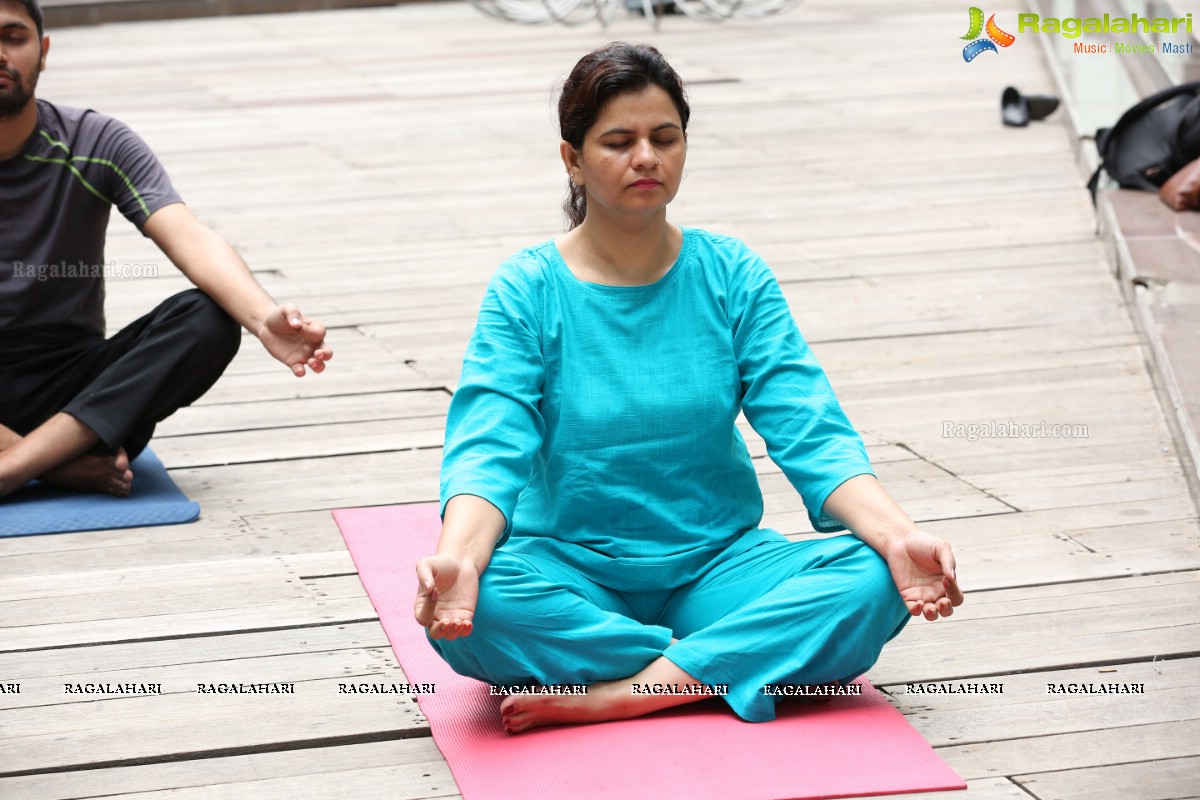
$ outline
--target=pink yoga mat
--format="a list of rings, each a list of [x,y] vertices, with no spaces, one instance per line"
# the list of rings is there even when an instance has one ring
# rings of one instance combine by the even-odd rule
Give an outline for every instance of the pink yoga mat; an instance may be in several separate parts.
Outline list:
[[[465,800],[797,800],[966,788],[964,784],[884,697],[864,680],[861,697],[839,697],[827,704],[780,703],[776,721],[755,724],[740,721],[719,698],[629,721],[538,729],[514,736],[505,734],[499,724],[500,697],[489,696],[487,685],[453,673],[430,647],[411,614],[416,591],[415,560],[434,551],[440,528],[437,504],[334,510],[334,515],[409,683],[435,683],[435,692],[421,696],[418,701]]]

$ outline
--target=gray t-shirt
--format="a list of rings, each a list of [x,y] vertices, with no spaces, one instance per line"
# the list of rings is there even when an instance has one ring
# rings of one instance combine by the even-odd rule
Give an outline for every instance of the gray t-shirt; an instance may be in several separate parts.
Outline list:
[[[0,163],[0,332],[8,334],[42,325],[75,326],[90,334],[104,335],[104,244],[112,204],[141,231],[148,217],[163,206],[181,201],[166,173],[147,145],[123,123],[91,110],[62,107],[38,99],[38,127],[20,154]]]

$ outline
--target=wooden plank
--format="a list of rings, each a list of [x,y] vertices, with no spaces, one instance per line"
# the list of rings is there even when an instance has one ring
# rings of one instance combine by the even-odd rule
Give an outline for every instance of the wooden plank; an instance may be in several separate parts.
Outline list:
[[[1106,797],[1136,800],[1189,800],[1200,796],[1200,784],[1196,777],[1200,772],[1200,756],[1181,758],[1167,758],[1154,761],[1112,765],[1054,773],[1015,776],[1014,781],[1041,800],[1068,800]]]
[[[1029,800],[1030,795],[1016,784],[1005,778],[985,778],[968,781],[967,790],[950,793],[903,793],[886,795],[891,800],[931,800],[931,798],[947,798],[947,800],[958,800],[958,798],[969,798],[969,800]]]
[[[1150,653],[1163,657],[1200,653],[1200,572],[1184,572],[1097,581],[1055,584],[972,593],[970,602],[959,608],[953,617],[933,623],[916,620],[886,648],[871,674],[878,681],[893,683],[982,675],[997,675],[1017,671],[1060,669],[1079,665],[1138,659]],[[1053,638],[1055,646],[1048,650],[1045,638],[1027,636],[1031,617],[1037,617],[1040,629]],[[937,665],[922,660],[920,653],[939,652]]]
[[[1172,547],[1190,552],[1200,540],[1200,521],[1192,517],[1165,524],[1129,524],[1122,526],[1095,527],[1073,532],[1070,537],[1094,552],[1119,553],[1123,559],[1129,551],[1138,550],[1153,542],[1155,538],[1166,539]],[[1182,553],[1176,565],[1182,569],[1191,568],[1184,562]]]
[[[135,694],[155,695],[160,705],[170,705],[181,695],[198,693],[198,685],[221,684],[301,683],[324,679],[361,683],[410,683],[391,658],[387,648],[366,649],[346,648],[227,660],[208,659],[191,663],[99,669],[92,658],[96,648],[88,648],[67,662],[59,653],[59,675],[29,677],[24,666],[17,666],[21,673],[7,676],[20,682],[20,694],[0,694],[0,710],[39,708],[52,720],[68,721],[79,713],[78,704],[121,700]],[[131,685],[156,687],[147,692],[127,689]],[[119,646],[125,652],[131,652],[133,646]]]
[[[923,529],[947,539],[953,544],[959,577],[973,604],[976,592],[1056,581],[1082,581],[1151,573],[1163,573],[1200,568],[1200,558],[1194,518],[1125,526],[1114,530],[1113,536],[1129,546],[1111,549],[1098,542],[1090,547],[1089,529],[1058,528],[1041,523],[1048,511],[935,521],[917,520]],[[763,524],[799,540],[815,536],[803,511],[765,517]],[[1064,517],[1063,510],[1056,510],[1058,518]]]
[[[279,289],[280,297],[294,303],[308,316],[327,326],[326,344],[334,349],[334,356],[320,378],[310,375],[303,379],[317,383],[336,376],[335,367],[352,368],[367,364],[381,365],[386,363],[385,353],[379,342],[372,340],[352,326],[340,327],[308,309],[312,304],[302,293],[289,287]],[[222,375],[222,380],[229,381],[253,375],[265,380],[279,381],[287,388],[296,380],[289,369],[273,358],[255,337],[243,330],[242,342],[237,355]],[[143,313],[154,306],[148,303],[139,306],[137,310]],[[238,403],[245,401],[245,397],[232,401]]]
[[[230,508],[242,513],[267,513],[435,501],[438,495],[438,470],[441,454],[439,450],[406,450],[398,452],[324,457],[286,462],[243,464],[215,467],[172,470],[171,476],[186,494],[206,497],[206,508]],[[253,505],[247,507],[245,486],[255,486]],[[355,476],[353,481],[330,480],[331,476]]]
[[[379,393],[399,391],[436,390],[442,387],[396,359],[381,360],[376,359],[369,365],[340,365],[338,370],[331,368],[319,376],[309,376],[298,380],[284,371],[272,370],[268,373],[254,373],[224,376],[210,391],[197,401],[197,405],[237,402],[247,397],[253,397],[258,400],[278,400],[321,397],[361,392]]]
[[[899,501],[910,516],[917,520],[959,518],[1009,513],[1014,510],[1012,506],[984,493],[923,461],[910,461],[876,465],[876,472],[881,482]],[[765,508],[772,513],[801,510],[803,506],[800,496],[781,473],[769,473],[758,478],[763,488]],[[904,477],[902,472],[909,469],[924,472],[924,477]],[[897,472],[901,472],[900,476],[892,476]]]
[[[67,572],[86,572],[94,568],[98,559],[130,568],[159,564],[179,564],[210,560],[223,561],[239,555],[254,557],[309,553],[344,552],[344,542],[328,509],[248,515],[244,519],[229,507],[215,508],[206,505],[200,522],[189,525],[83,533],[66,536],[27,537],[0,543],[0,565],[7,576],[50,575]]]
[[[50,708],[8,709],[3,712],[4,728],[0,738],[0,756],[6,767],[0,776],[26,772],[108,765],[114,762],[230,754],[259,751],[286,741],[292,749],[309,742],[365,741],[408,737],[425,724],[412,695],[358,695],[338,693],[339,679],[322,678],[295,682],[293,694],[202,694],[182,691],[168,698],[133,696]]]
[[[149,670],[180,665],[247,661],[304,653],[330,653],[342,649],[353,650],[364,649],[381,653],[385,664],[395,664],[380,623],[372,621],[347,624],[302,626],[272,631],[236,631],[210,636],[182,636],[145,641],[17,651],[0,652],[0,675],[5,680],[48,679],[93,671],[105,672]]]
[[[1075,733],[1044,735],[1036,734],[1025,738],[937,748],[937,753],[960,775],[967,779],[990,777],[1000,774],[1011,775],[1076,770],[1106,765],[1116,759],[1126,763],[1149,762],[1200,755],[1200,719],[1114,727]]]
[[[963,395],[984,389],[1005,388],[1019,397],[1032,393],[1043,393],[1074,381],[1093,381],[1108,376],[1110,387],[1116,377],[1125,391],[1149,385],[1146,381],[1127,381],[1129,370],[1118,352],[1087,352],[1075,357],[1064,346],[1047,354],[1031,347],[1028,363],[1021,361],[1013,351],[1015,342],[1008,347],[974,347],[971,339],[957,340],[964,335],[954,329],[942,333],[918,337],[809,339],[814,351],[830,375],[841,398],[875,397],[886,399],[877,389],[857,388],[865,384],[915,384],[914,389],[921,395]],[[874,360],[880,351],[896,353],[891,360]],[[1042,337],[1059,336],[1058,329],[1041,329]],[[1114,346],[1132,354],[1126,343],[1117,341]],[[1061,403],[1065,398],[1059,394],[1050,401]],[[995,352],[996,359],[989,359],[990,351]]]
[[[300,796],[317,796],[334,800],[362,800],[367,797],[382,800],[422,800],[431,799],[462,800],[447,769],[435,769],[435,763],[426,762],[417,764],[360,769],[352,771],[309,774],[283,778],[255,779],[211,785],[139,793],[117,797],[162,798],[166,797],[219,800],[242,798],[246,800],[286,800]]]
[[[1006,753],[1022,760],[1017,763],[1063,764],[1052,751],[1041,754],[1040,738],[1200,719],[1200,659],[1194,658],[1140,660],[1133,663],[1103,663],[1088,667],[999,674],[980,678],[933,679],[922,674],[911,691],[908,684],[885,681],[887,670],[877,665],[867,675],[935,748],[959,748],[967,758],[965,762],[1009,776],[1021,768],[1006,761]],[[1113,684],[1144,684],[1145,694],[1050,694],[1048,684]],[[923,693],[920,688],[943,683],[999,685],[1003,693]],[[993,753],[993,743],[1008,743]]]
[[[272,462],[422,449],[441,449],[445,436],[444,415],[436,416],[349,422],[325,422],[304,427],[289,427],[289,436],[281,437],[278,429],[203,434],[196,436],[178,436],[154,441],[154,450],[173,469]]]
[[[96,622],[134,618],[142,614],[149,616],[179,613],[221,612],[241,608],[246,614],[248,623],[253,621],[256,609],[274,606],[302,606],[319,597],[337,600],[360,598],[364,596],[356,577],[352,580],[327,580],[317,589],[313,582],[300,580],[296,574],[251,573],[249,577],[235,575],[227,579],[213,578],[209,584],[190,582],[174,585],[168,580],[172,572],[194,573],[194,566],[188,565],[182,570],[162,569],[164,580],[142,588],[89,590],[85,588],[58,597],[34,600],[10,599],[0,604],[5,616],[4,630],[13,631],[32,626]],[[322,559],[326,564],[335,561],[342,572],[352,566],[347,554],[330,554],[332,558]],[[15,633],[12,642],[20,642]],[[97,610],[96,604],[102,604],[102,610]]]
[[[344,553],[344,543],[329,511],[320,510],[293,514],[268,515],[262,519],[261,528],[243,521],[244,529],[214,529],[192,528],[190,536],[148,539],[144,529],[132,529],[113,542],[99,538],[75,547],[29,549],[21,553],[12,553],[0,558],[0,568],[10,577],[47,576],[88,571],[100,560],[133,569],[165,564],[178,565],[222,561],[243,556],[250,558],[298,553]]]
[[[0,778],[0,793],[8,800],[56,800],[63,797],[116,796],[145,792],[220,787],[229,791],[224,797],[247,795],[264,788],[261,782],[285,778],[304,778],[327,773],[337,776],[339,785],[355,790],[357,798],[384,797],[445,798],[457,800],[458,794],[439,794],[455,787],[443,758],[429,736],[392,741],[370,742],[355,745],[312,748],[190,761],[171,762],[13,778]],[[413,773],[393,774],[388,794],[368,794],[359,779],[358,772],[379,768],[416,767]],[[314,796],[302,787],[290,796]]]
[[[71,572],[69,582],[47,582],[43,576],[17,577],[8,574],[0,580],[0,603],[42,602],[43,614],[63,599],[79,597],[102,594],[114,596],[126,593],[161,592],[168,589],[182,590],[198,586],[217,595],[222,585],[243,586],[252,581],[264,584],[286,584],[287,589],[301,591],[308,582],[302,576],[354,571],[348,553],[336,551],[255,558],[242,558],[208,562],[201,571],[193,565],[159,564],[143,567],[122,567]],[[3,604],[0,616],[19,618],[19,606]]]
[[[205,502],[201,508],[201,517],[196,522],[172,526],[160,526],[74,533],[61,536],[37,536],[10,538],[0,541],[0,564],[6,564],[11,559],[37,553],[54,553],[74,551],[102,551],[110,547],[150,545],[189,540],[209,536],[231,536],[248,533],[250,529],[228,508],[211,508]],[[147,541],[152,531],[157,542]],[[90,562],[84,560],[81,567],[86,569]]]
[[[986,450],[970,454],[954,455],[945,453],[938,455],[938,464],[952,473],[982,480],[989,476],[1022,475],[1038,470],[1055,470],[1067,472],[1074,468],[1086,472],[1098,469],[1118,470],[1126,463],[1179,464],[1168,439],[1162,442],[1129,440],[1121,437],[1102,443],[1089,439],[1084,441],[1073,439],[1046,440],[1042,449],[1021,451],[1018,462],[1014,463],[1014,452],[1001,450]],[[915,446],[906,442],[906,446],[918,450]]]
[[[262,630],[323,625],[346,624],[376,619],[374,608],[365,596],[316,600],[310,597],[298,597],[287,602],[280,601],[249,607],[179,612],[148,617],[136,614],[96,620],[71,621],[20,626],[6,626],[5,631],[5,648],[18,651],[44,648],[215,634],[252,629]]]
[[[119,563],[137,566],[121,557],[101,555],[107,552],[136,553],[143,548],[168,555],[191,544],[222,553],[221,542],[203,540],[224,540],[251,556],[339,550],[344,546],[328,509],[262,514],[247,514],[243,521],[240,507],[232,503],[212,503],[204,502],[199,521],[184,525],[78,533],[65,536],[39,536],[12,538],[0,541],[0,565],[5,565],[4,574],[17,574],[15,564],[26,556],[46,554],[61,554],[43,559],[44,572],[85,571],[93,566],[96,557],[115,558]],[[74,561],[60,561],[68,553],[75,553]],[[292,532],[296,536],[294,545],[286,539]],[[280,535],[276,538],[265,535],[268,531]],[[310,540],[318,543],[311,546],[304,543]],[[256,528],[249,521],[258,521]]]

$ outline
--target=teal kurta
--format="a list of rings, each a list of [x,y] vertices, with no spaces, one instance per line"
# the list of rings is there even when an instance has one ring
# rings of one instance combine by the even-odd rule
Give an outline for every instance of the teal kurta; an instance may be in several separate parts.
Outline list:
[[[740,409],[766,442],[771,456],[802,496],[817,531],[841,531],[840,523],[820,512],[827,496],[848,477],[872,472],[860,438],[843,413],[825,376],[796,327],[776,280],[762,260],[737,239],[686,228],[677,263],[655,284],[631,287],[606,286],[578,281],[551,241],[519,253],[502,266],[490,283],[449,412],[441,489],[443,503],[463,492],[486,498],[505,514],[510,538],[502,547],[519,550],[529,537],[550,537],[562,558],[608,586],[624,590],[661,589],[691,581],[714,556],[741,539],[747,548],[761,540],[762,495],[748,450],[734,423]]]
[[[466,638],[430,641],[458,672],[496,683],[588,683],[631,676],[662,654],[700,681],[731,686],[727,702],[746,720],[772,719],[775,701],[761,690],[768,683],[844,681],[865,671],[908,618],[884,563],[870,548],[852,537],[789,543],[777,532],[759,528],[764,506],[754,467],[735,421],[742,410],[801,497],[817,531],[844,529],[822,511],[825,500],[845,479],[872,472],[861,439],[848,421],[818,363],[797,329],[778,285],[765,263],[737,239],[685,228],[679,259],[658,282],[636,287],[603,286],[577,280],[551,241],[523,251],[500,267],[488,287],[448,416],[441,486],[442,505],[458,494],[478,495],[495,505],[506,517],[506,532],[482,577],[473,633]]]

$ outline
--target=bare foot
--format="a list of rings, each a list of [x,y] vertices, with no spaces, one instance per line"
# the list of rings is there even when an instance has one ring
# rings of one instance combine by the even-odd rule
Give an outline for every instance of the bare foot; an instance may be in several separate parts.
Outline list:
[[[121,447],[115,455],[101,455],[87,454],[45,473],[38,478],[45,483],[63,488],[107,493],[119,497],[128,497],[134,475],[129,468],[129,460],[125,450]]]
[[[547,725],[591,723],[636,717],[646,713],[652,709],[643,709],[630,697],[628,680],[622,681],[597,682],[588,686],[587,694],[582,695],[526,694],[508,696],[502,703],[500,709],[502,724],[506,732],[512,734]]]
[[[635,675],[625,679],[597,682],[590,685],[584,695],[556,694],[515,694],[505,698],[500,707],[502,725],[507,733],[517,733],[543,725],[598,722],[633,718],[661,710],[706,699],[711,696],[704,692],[643,693],[633,691],[638,684],[657,684],[702,687],[700,683],[664,655],[657,658]]]

